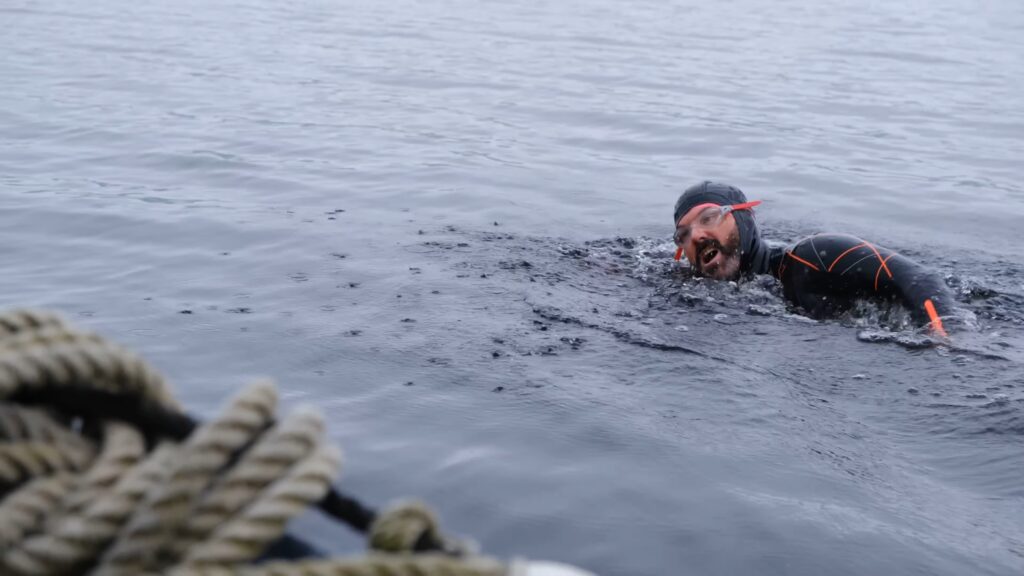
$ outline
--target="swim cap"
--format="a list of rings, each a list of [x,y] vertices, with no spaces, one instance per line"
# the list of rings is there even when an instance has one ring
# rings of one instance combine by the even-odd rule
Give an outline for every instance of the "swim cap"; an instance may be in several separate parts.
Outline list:
[[[679,220],[692,208],[701,204],[710,203],[723,206],[746,203],[747,199],[744,193],[738,188],[727,184],[708,181],[704,181],[686,189],[680,196],[675,205],[673,225],[677,224]],[[768,272],[768,250],[762,241],[751,211],[747,210],[731,211],[736,221],[740,237],[740,270],[745,273],[761,274]]]
[[[743,203],[747,201],[745,196],[740,189],[726,184],[704,181],[686,189],[676,202],[675,207],[673,224],[677,224],[680,218],[697,205],[708,203],[719,205],[729,205]]]

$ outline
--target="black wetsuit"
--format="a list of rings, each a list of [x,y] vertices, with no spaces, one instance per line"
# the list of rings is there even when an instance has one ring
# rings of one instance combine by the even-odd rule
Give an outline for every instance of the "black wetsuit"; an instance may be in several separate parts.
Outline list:
[[[808,237],[788,247],[770,247],[761,238],[752,214],[748,211],[733,211],[740,234],[740,270],[746,274],[771,274],[780,280],[786,298],[814,317],[827,317],[850,308],[857,299],[876,298],[901,302],[920,325],[930,324],[942,333],[942,321],[936,318],[950,316],[954,310],[954,299],[944,283],[935,273],[892,251],[849,235],[825,234]],[[728,205],[746,203],[747,199],[739,188],[711,182],[704,182],[688,189],[676,204],[675,223],[694,206],[705,203]]]
[[[770,273],[781,281],[785,297],[815,317],[831,316],[849,308],[856,299],[875,298],[899,301],[908,309],[919,324],[927,324],[933,321],[932,312],[938,316],[949,316],[953,311],[953,300],[943,281],[935,274],[907,258],[883,247],[876,246],[853,236],[830,234],[823,234],[806,238],[789,247],[770,249],[767,270],[750,271],[758,273]]]

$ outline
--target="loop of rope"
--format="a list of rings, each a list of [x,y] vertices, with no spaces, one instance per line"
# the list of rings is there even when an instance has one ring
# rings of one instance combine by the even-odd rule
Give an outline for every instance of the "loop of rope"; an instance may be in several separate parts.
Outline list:
[[[270,383],[255,384],[236,397],[218,418],[201,425],[182,412],[161,375],[138,357],[96,335],[74,331],[56,315],[28,310],[0,314],[0,574],[7,576],[67,576],[87,573],[96,576],[160,575],[191,576],[508,576],[509,566],[493,559],[466,554],[441,534],[436,517],[423,503],[402,503],[379,515],[333,488],[341,454],[325,440],[323,419],[313,411],[298,411],[276,422],[277,391]],[[253,564],[284,536],[288,523],[313,505],[361,531],[369,531],[371,554],[357,558]]]
[[[434,543],[444,548],[445,539],[440,532],[436,516],[425,504],[415,501],[398,503],[382,512],[371,526],[368,537],[368,544],[371,550],[397,553],[417,551],[425,542]]]
[[[105,341],[97,335],[75,332],[64,327],[47,325],[38,330],[17,332],[0,340],[0,399],[10,398],[21,393],[39,393],[40,389],[57,390],[79,386],[96,387],[118,393],[132,393],[168,405],[177,406],[162,377],[135,355]]]
[[[55,575],[75,573],[77,569],[94,559],[112,541],[143,498],[165,476],[167,467],[176,449],[166,445],[160,447],[144,461],[130,470],[107,494],[87,507],[81,514],[68,517],[53,525],[53,529],[29,539],[0,556],[0,573],[14,575]]]
[[[221,526],[210,539],[193,547],[185,559],[184,565],[229,565],[252,561],[272,542],[283,534],[287,522],[307,508],[311,504],[322,498],[332,480],[340,458],[338,452],[331,446],[321,446],[297,465],[285,476],[275,483],[258,499],[235,518]]]
[[[128,526],[108,553],[106,563],[113,565],[129,565],[138,570],[156,568],[163,561],[164,547],[187,517],[196,499],[235,452],[244,446],[269,423],[277,402],[276,390],[266,384],[258,384],[247,389],[235,399],[221,417],[201,427],[186,442],[162,486],[151,494],[136,513]]]
[[[299,460],[306,458],[316,446],[323,431],[323,420],[318,414],[311,412],[294,413],[272,429],[224,475],[195,508],[173,544],[176,556],[182,556],[184,551],[195,543],[207,538],[213,531],[249,503],[266,487],[280,477]]]

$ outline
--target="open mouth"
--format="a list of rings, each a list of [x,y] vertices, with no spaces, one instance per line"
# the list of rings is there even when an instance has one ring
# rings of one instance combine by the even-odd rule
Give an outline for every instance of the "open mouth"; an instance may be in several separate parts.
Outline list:
[[[718,256],[720,252],[715,246],[709,246],[700,252],[700,260],[703,266],[707,266]]]

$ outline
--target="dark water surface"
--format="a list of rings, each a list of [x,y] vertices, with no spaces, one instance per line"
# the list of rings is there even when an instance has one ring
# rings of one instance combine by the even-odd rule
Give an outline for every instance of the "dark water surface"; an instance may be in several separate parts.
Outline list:
[[[0,5],[0,241],[0,304],[51,307],[144,353],[172,378],[185,403],[209,415],[240,385],[264,374],[278,379],[290,404],[318,404],[347,455],[342,486],[372,502],[416,494],[438,507],[449,529],[476,537],[489,553],[560,559],[606,574],[1011,575],[1024,573],[1024,262],[1019,250],[1024,203],[1024,4],[1014,0],[642,2],[356,2],[168,2],[7,0]],[[975,320],[951,347],[934,347],[900,323],[900,312],[870,308],[837,321],[812,322],[790,313],[771,283],[715,284],[693,278],[669,259],[670,208],[681,188],[705,177],[728,180],[764,202],[758,216],[771,237],[784,241],[823,230],[859,233],[940,269]],[[302,521],[317,543],[336,552],[353,550],[358,542],[311,519]]]

